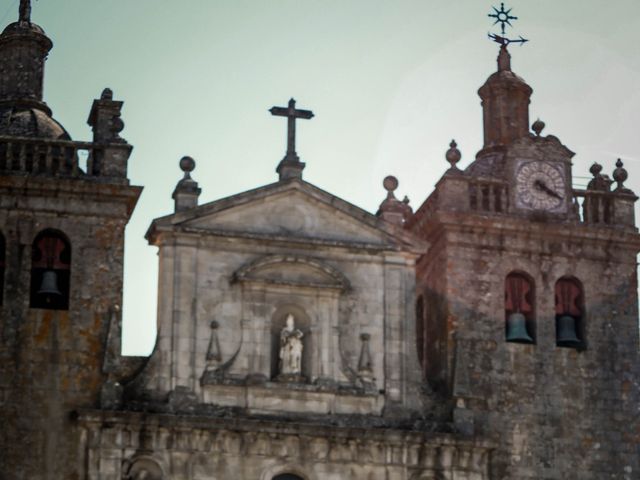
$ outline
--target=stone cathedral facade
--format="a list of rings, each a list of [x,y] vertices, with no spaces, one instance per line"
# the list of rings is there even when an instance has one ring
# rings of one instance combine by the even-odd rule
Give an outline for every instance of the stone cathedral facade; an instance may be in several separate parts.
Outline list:
[[[500,48],[497,70],[481,87],[485,145],[465,170],[456,167],[461,155],[453,141],[445,157],[451,165],[416,212],[394,194],[399,184],[393,176],[383,180],[387,194],[375,216],[307,182],[295,148],[295,121],[314,116],[294,106],[272,108],[272,114],[289,118],[289,146],[273,183],[202,205],[192,158],[179,161],[183,176],[174,189],[175,210],[151,222],[146,238],[159,252],[157,344],[149,358],[120,356],[124,230],[142,190],[126,178],[131,146],[122,137],[121,102],[106,88],[90,108],[91,141],[73,141],[42,99],[44,63],[53,42],[30,19],[30,2],[22,0],[19,19],[0,34],[0,476],[2,480],[375,480],[640,479],[637,257],[640,241],[634,218],[635,194],[624,186],[628,174],[619,160],[610,177],[595,163],[586,190],[572,188],[572,152],[537,121],[530,126],[528,110],[532,89],[512,71],[506,44]]]

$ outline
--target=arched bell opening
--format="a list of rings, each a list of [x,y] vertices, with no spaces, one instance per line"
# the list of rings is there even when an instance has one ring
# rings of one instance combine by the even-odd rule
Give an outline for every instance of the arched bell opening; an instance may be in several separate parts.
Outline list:
[[[69,306],[71,262],[71,245],[64,233],[49,229],[43,231],[36,236],[32,246],[31,282],[30,289],[30,307],[35,308],[55,310],[67,310]]]
[[[286,473],[285,473],[274,476],[272,480],[305,480],[304,478],[298,475],[294,474]]]
[[[5,280],[6,260],[6,243],[4,235],[0,231],[0,305],[3,305],[4,293]]]
[[[535,302],[535,288],[533,280],[527,275],[521,272],[513,272],[506,276],[505,285],[505,338],[507,342],[527,344],[536,344]]]
[[[580,349],[585,349],[584,297],[582,283],[574,277],[563,277],[556,282],[555,289],[555,304],[556,346],[561,347]]]

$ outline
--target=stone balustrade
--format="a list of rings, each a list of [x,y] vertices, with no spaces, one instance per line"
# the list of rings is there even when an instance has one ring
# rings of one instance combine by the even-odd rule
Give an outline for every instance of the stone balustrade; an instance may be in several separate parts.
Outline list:
[[[94,143],[62,140],[51,140],[0,136],[0,175],[35,175],[74,178],[103,177],[126,178],[126,163],[132,147],[126,144],[108,145],[99,145]]]
[[[473,177],[455,173],[443,175],[430,196],[418,210],[412,221],[423,223],[439,212],[476,212],[483,215],[496,215],[517,213],[510,201],[513,194],[509,182],[491,178]],[[608,190],[582,189],[572,189],[572,198],[566,213],[567,220],[584,224],[602,226],[635,227],[634,203],[638,199],[630,190],[624,189]]]
[[[610,192],[579,190],[573,190],[574,198],[574,209],[579,215],[581,221],[585,223],[596,224],[603,224],[605,225],[613,223],[614,195]]]
[[[507,182],[493,179],[469,178],[468,183],[469,207],[470,211],[475,211],[491,213],[505,213],[508,209],[508,199],[509,187]]]

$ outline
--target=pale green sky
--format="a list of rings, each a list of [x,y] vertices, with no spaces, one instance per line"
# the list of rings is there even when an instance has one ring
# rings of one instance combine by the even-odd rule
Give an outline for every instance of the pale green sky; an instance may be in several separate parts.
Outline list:
[[[156,248],[148,246],[142,237],[152,219],[172,212],[171,192],[179,178],[178,159],[187,153],[198,161],[194,176],[202,188],[201,204],[277,180],[274,169],[285,151],[285,120],[272,117],[267,110],[295,96],[299,108],[312,109],[317,116],[299,126],[298,152],[307,165],[305,179],[374,213],[384,196],[381,179],[390,172],[400,179],[399,195],[409,195],[415,208],[423,201],[447,166],[443,156],[452,137],[456,139],[463,154],[462,167],[470,162],[482,141],[481,110],[476,90],[495,69],[496,46],[485,38],[492,25],[486,14],[501,2],[466,0],[38,0],[33,6],[33,20],[44,28],[55,44],[47,65],[45,98],[75,140],[90,139],[86,119],[93,99],[108,85],[124,103],[125,136],[135,147],[130,163],[130,179],[145,189],[127,232],[124,307],[126,353],[149,353],[155,337],[157,277]],[[513,0],[507,4],[519,18],[511,32],[531,39],[524,47],[511,47],[513,69],[533,87],[531,121],[540,116],[548,129],[576,153],[573,175],[588,176],[588,165],[598,160],[609,174],[617,157],[623,157],[630,173],[629,186],[640,193],[640,0]],[[17,0],[3,0],[4,25],[17,16]]]

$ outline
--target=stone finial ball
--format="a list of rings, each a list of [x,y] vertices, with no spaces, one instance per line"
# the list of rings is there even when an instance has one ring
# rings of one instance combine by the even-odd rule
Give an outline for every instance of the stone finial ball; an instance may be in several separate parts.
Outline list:
[[[112,100],[113,98],[113,91],[109,88],[105,88],[102,93],[101,95],[101,99],[104,100]]]
[[[628,177],[628,173],[626,169],[623,168],[623,162],[619,158],[616,163],[616,168],[613,173],[613,177],[615,181],[621,184],[626,181]]]
[[[179,165],[182,171],[187,173],[192,172],[195,168],[195,164],[196,166],[194,159],[188,156],[185,156],[180,160]]]
[[[590,168],[590,173],[595,177],[599,175],[603,168],[599,163],[595,162],[594,163]]]
[[[532,129],[538,137],[541,133],[544,129],[546,125],[544,122],[539,119],[537,119],[532,125]]]
[[[449,149],[446,153],[446,159],[453,167],[461,158],[461,153],[457,148],[457,143],[453,139],[450,144],[450,148]]]
[[[384,178],[383,183],[383,187],[389,192],[395,191],[397,189],[398,185],[398,181],[396,177],[392,176],[388,176]]]
[[[216,320],[212,320],[210,324],[211,329],[215,329],[219,328],[219,324]]]

